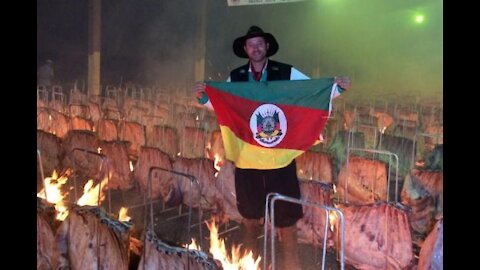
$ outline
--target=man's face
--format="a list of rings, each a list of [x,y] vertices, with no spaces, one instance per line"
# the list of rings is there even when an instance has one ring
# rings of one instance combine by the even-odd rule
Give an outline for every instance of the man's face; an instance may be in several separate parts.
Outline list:
[[[254,38],[250,38],[245,41],[244,49],[250,60],[255,62],[256,61],[261,61],[265,59],[266,58],[266,54],[268,50],[269,45],[265,40],[263,37],[252,37]]]

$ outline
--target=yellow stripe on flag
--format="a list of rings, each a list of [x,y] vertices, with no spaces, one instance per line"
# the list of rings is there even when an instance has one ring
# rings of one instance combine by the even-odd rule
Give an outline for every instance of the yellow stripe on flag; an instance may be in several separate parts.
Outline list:
[[[305,151],[300,150],[262,147],[250,144],[240,139],[226,126],[220,125],[226,156],[227,159],[233,161],[237,168],[248,169],[275,169],[284,167],[290,164],[293,160]]]

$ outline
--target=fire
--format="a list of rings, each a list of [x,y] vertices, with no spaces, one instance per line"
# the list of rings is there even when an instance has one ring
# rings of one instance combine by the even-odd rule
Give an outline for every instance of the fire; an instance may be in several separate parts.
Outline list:
[[[202,251],[200,246],[197,244],[195,239],[193,237],[192,239],[192,243],[190,244],[185,244],[184,247],[188,249],[193,249],[197,250]]]
[[[330,230],[333,232],[338,219],[337,213],[334,211],[328,211],[329,222],[330,226]]]
[[[221,156],[217,153],[215,153],[214,156],[214,167],[218,173],[218,170],[219,172],[223,163],[223,160]]]
[[[96,206],[105,199],[105,195],[103,191],[105,189],[106,189],[108,179],[106,176],[99,185],[98,183],[96,186],[92,187],[93,185],[93,180],[91,179],[85,184],[84,188],[84,192],[82,196],[77,200],[77,205],[83,206],[86,205],[92,206]],[[99,196],[99,190],[100,192],[100,199]],[[102,189],[100,191],[100,185]]]
[[[206,224],[210,231],[210,252],[215,259],[219,260],[222,264],[223,269],[260,269],[259,264],[262,257],[258,257],[255,261],[252,251],[247,252],[241,256],[240,253],[240,246],[233,246],[230,256],[227,252],[225,247],[225,243],[223,239],[219,239],[218,234],[218,228],[213,219],[212,222]]]
[[[133,163],[130,159],[129,163],[129,167],[131,172],[133,172],[134,168]]]
[[[131,220],[131,216],[130,218],[127,214],[128,208],[124,207],[121,207],[120,211],[119,212],[119,216],[118,220],[121,221],[127,221],[127,222]]]
[[[55,205],[55,208],[57,212],[56,219],[63,221],[68,215],[68,210],[64,203],[64,198],[68,192],[62,192],[61,187],[66,183],[68,179],[68,175],[72,172],[69,170],[66,171],[65,174],[58,178],[58,173],[54,170],[51,177],[46,177],[44,180],[45,189],[42,189],[38,194],[37,192],[37,197],[44,199],[51,203]]]

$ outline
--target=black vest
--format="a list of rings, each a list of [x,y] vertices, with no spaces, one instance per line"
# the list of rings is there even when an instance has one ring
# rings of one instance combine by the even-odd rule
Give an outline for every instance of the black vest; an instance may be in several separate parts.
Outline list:
[[[266,67],[267,73],[267,81],[282,80],[290,80],[290,75],[292,66],[291,65],[271,60],[268,60],[267,69]],[[241,81],[248,81],[248,77],[249,63],[248,63],[233,70],[232,70],[230,74],[230,78],[232,82]]]

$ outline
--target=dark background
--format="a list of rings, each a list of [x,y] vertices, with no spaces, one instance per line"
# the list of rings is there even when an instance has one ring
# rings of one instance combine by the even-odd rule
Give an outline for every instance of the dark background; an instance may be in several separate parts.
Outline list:
[[[229,7],[226,0],[207,0],[206,72],[205,80],[225,80],[231,69],[246,62],[234,55],[231,48],[234,39],[246,33],[249,25],[258,25],[275,36],[281,48],[272,59],[292,64],[313,78],[341,75],[351,76],[354,85],[348,97],[358,100],[412,98],[442,99],[443,91],[443,0],[364,0],[360,1],[340,0],[309,0],[291,3]],[[201,1],[181,0],[170,1],[152,0],[102,0],[101,53],[101,84],[104,85],[130,81],[145,85],[158,85],[182,87],[190,87],[194,80],[195,37],[201,8]],[[57,79],[63,83],[86,83],[88,51],[88,1],[58,0],[37,0],[37,66],[47,59],[53,59]],[[420,24],[415,23],[416,14],[424,14],[424,22]]]

